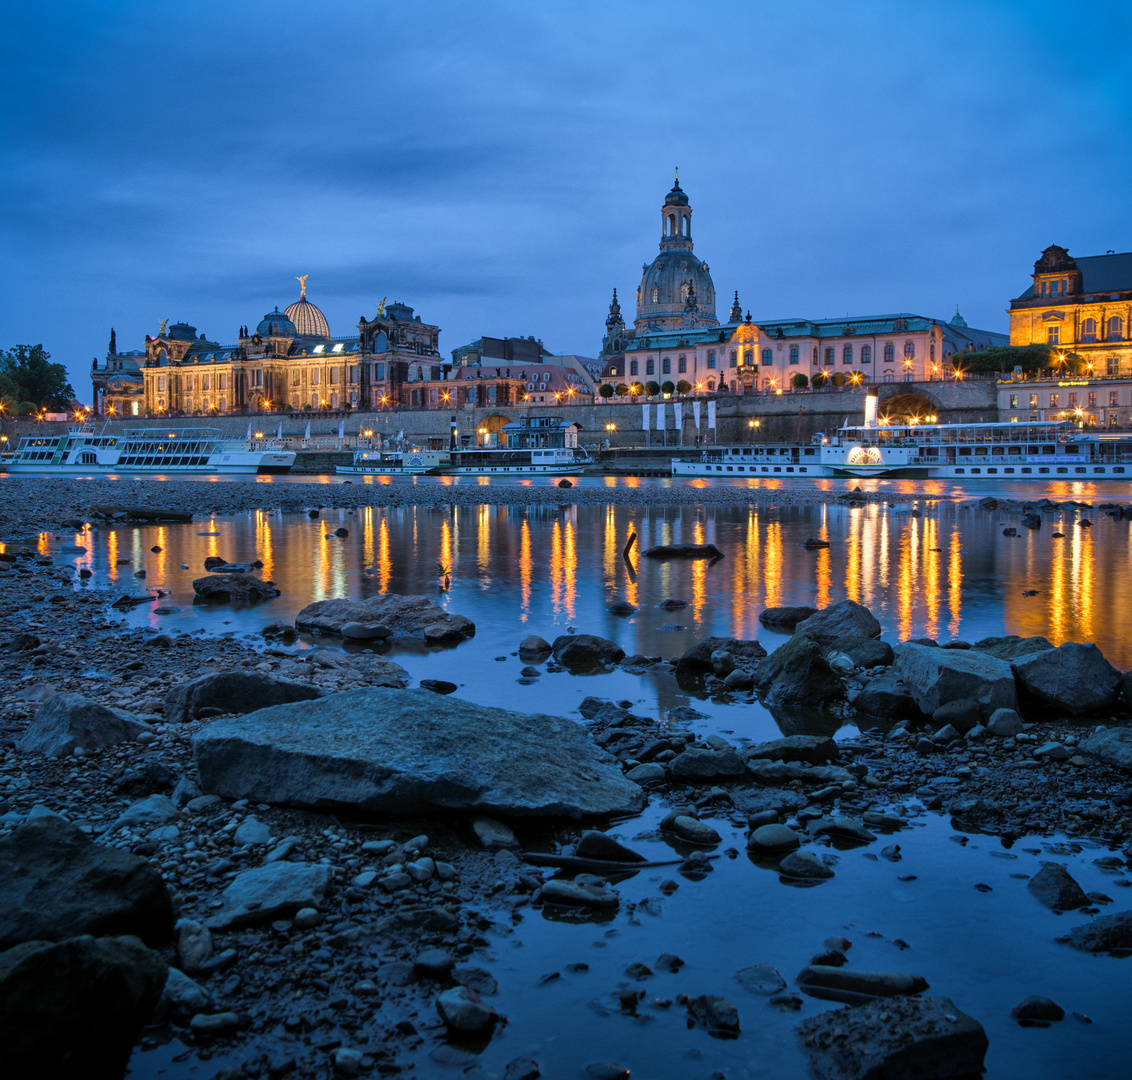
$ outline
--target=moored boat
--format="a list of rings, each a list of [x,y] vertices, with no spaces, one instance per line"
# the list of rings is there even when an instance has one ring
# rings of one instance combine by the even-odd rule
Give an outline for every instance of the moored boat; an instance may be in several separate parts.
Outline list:
[[[287,450],[280,440],[267,438],[225,439],[219,430],[206,428],[168,428],[111,430],[108,424],[98,431],[88,424],[70,426],[63,435],[33,435],[24,437],[5,465],[9,474],[62,475],[131,474],[199,474],[236,475],[279,474],[288,472],[296,458],[294,452]]]

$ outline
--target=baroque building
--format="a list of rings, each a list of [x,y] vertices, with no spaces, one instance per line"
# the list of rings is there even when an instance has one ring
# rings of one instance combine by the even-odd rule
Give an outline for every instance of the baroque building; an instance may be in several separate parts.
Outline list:
[[[1069,419],[1085,426],[1132,427],[1132,253],[1110,253],[1073,258],[1065,248],[1051,244],[1034,264],[1030,287],[1010,303],[1010,345],[1044,344],[1079,357],[1074,371],[1047,378],[1010,379],[998,383],[999,417],[1013,421]]]
[[[927,381],[955,376],[949,358],[963,349],[977,350],[1007,343],[1007,335],[971,329],[957,312],[950,323],[910,313],[828,319],[753,320],[749,311],[744,315],[736,292],[725,324],[720,324],[715,314],[715,289],[707,263],[694,256],[691,232],[691,205],[678,180],[661,207],[662,227],[659,256],[643,268],[633,327],[625,324],[615,289],[606,320],[601,353],[603,383],[642,388],[649,382],[670,383],[684,393],[774,393],[847,382],[856,383]]]
[[[355,330],[343,336],[333,335],[323,312],[306,297],[304,276],[299,299],[281,312],[278,307],[264,315],[253,331],[241,326],[235,345],[223,345],[210,339],[188,323],[163,324],[156,336],[147,336],[142,354],[118,354],[113,348],[102,368],[95,362],[92,371],[96,410],[103,415],[160,416],[376,408],[409,404],[411,385],[444,378],[448,367],[438,351],[439,327],[424,323],[405,303],[381,304],[374,318],[361,317]]]

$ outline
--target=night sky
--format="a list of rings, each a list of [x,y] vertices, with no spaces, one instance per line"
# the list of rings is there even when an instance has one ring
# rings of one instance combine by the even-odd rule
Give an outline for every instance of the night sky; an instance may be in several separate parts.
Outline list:
[[[1126,2],[1056,3],[986,0],[579,3],[104,0],[6,5],[0,117],[0,347],[39,342],[68,367],[80,400],[90,401],[89,366],[115,326],[119,349],[137,349],[163,319],[188,322],[222,343],[298,297],[296,275],[309,274],[308,297],[325,311],[333,333],[345,333],[388,296],[440,326],[442,354],[479,336],[536,335],[554,352],[596,356],[613,286],[630,321],[642,264],[657,254],[661,203],[677,166],[692,203],[695,250],[710,265],[724,319],[734,289],[755,318],[834,317],[906,311],[947,320],[958,305],[971,326],[1005,332],[1007,301],[1022,292],[1039,251],[1056,242],[1079,256],[1131,249],[1132,10]]]

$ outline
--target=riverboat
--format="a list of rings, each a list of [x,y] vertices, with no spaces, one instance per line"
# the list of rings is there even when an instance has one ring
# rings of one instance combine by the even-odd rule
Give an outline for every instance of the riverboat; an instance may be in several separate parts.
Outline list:
[[[281,474],[290,470],[295,459],[295,453],[286,449],[280,439],[225,439],[219,430],[206,428],[170,428],[110,430],[108,425],[97,431],[90,425],[72,425],[64,435],[33,435],[24,437],[5,465],[9,474],[62,475],[126,474],[131,475],[159,474],[164,475],[202,474],[231,475]]]
[[[672,460],[672,475],[684,477],[820,477],[909,479],[1009,479],[1091,480],[1132,478],[1132,438],[1108,437],[1063,421],[954,424],[870,424],[843,427],[831,435],[817,434],[810,444],[721,446],[705,449],[695,458]]]
[[[350,465],[336,465],[335,472],[339,475],[436,475],[449,461],[448,451],[411,449],[407,450],[385,449],[363,447],[356,450]]]

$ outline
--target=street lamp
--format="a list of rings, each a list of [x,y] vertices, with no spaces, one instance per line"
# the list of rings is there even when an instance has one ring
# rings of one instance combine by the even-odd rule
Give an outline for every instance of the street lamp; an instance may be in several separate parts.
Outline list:
[[[749,442],[753,442],[754,438],[755,432],[761,425],[759,420],[755,419],[748,420],[749,436]]]

